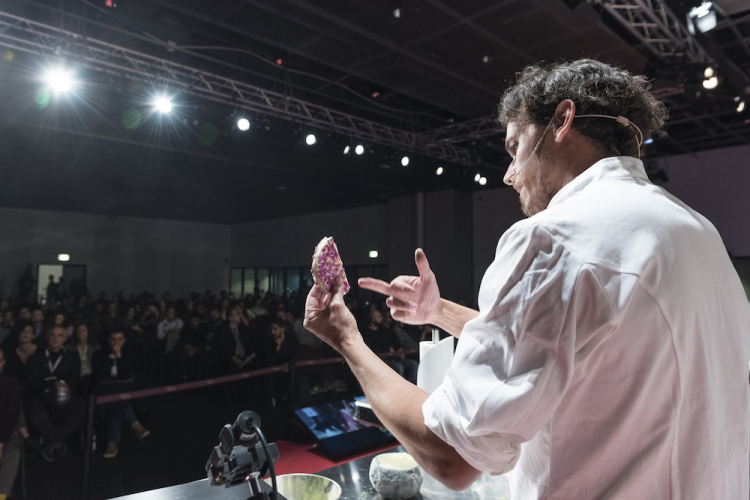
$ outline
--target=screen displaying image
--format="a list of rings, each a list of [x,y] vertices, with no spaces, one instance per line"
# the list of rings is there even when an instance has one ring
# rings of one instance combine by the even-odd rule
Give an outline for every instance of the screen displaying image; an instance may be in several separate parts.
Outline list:
[[[356,422],[353,417],[355,400],[342,400],[329,403],[299,409],[295,411],[296,415],[318,440],[326,453],[332,456],[338,456],[343,455],[372,446],[376,446],[391,442],[395,439],[390,432]]]

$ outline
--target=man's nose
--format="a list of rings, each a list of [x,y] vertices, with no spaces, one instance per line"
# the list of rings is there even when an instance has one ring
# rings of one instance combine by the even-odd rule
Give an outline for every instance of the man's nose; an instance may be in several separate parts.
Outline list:
[[[503,181],[505,184],[510,186],[513,184],[513,180],[515,176],[515,169],[511,166],[509,166],[504,176]]]

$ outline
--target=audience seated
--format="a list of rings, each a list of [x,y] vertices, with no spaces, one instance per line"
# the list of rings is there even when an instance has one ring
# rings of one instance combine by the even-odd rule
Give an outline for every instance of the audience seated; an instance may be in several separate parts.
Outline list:
[[[47,347],[36,352],[27,362],[28,374],[26,389],[29,398],[28,409],[28,416],[30,427],[41,435],[40,442],[43,446],[42,457],[49,461],[54,461],[55,457],[64,455],[67,451],[65,441],[68,436],[80,427],[84,420],[85,412],[85,403],[76,393],[80,379],[80,360],[77,353],[64,348],[66,337],[65,329],[56,325],[47,334]]]
[[[366,318],[366,325],[360,329],[364,342],[377,354],[390,352],[391,356],[384,359],[385,363],[410,382],[416,384],[418,363],[412,359],[406,358],[397,336],[392,330],[386,329],[383,325],[383,315],[376,309],[370,311]]]
[[[113,394],[135,390],[135,356],[131,348],[126,343],[125,336],[120,327],[109,331],[107,347],[96,352],[93,359],[93,372],[97,387],[96,391],[97,395]],[[150,432],[137,420],[131,401],[123,400],[99,406],[107,421],[108,435],[108,443],[103,458],[113,458],[118,454],[122,431],[122,427],[127,426],[132,428],[136,438],[140,440],[148,436]]]
[[[88,325],[83,323],[76,326],[75,334],[68,342],[67,348],[76,352],[79,356],[81,369],[80,374],[81,378],[79,386],[79,395],[85,398],[91,394],[94,382],[93,377],[93,355],[99,349],[99,345],[89,333]]]
[[[198,312],[191,313],[189,322],[184,325],[180,331],[178,340],[174,350],[174,357],[176,358],[179,375],[182,379],[195,378],[201,367],[212,360],[207,359],[207,353],[211,350],[206,348],[208,341],[207,337],[212,334],[207,324],[203,323]]]
[[[176,317],[176,309],[172,306],[164,306],[165,318],[158,324],[157,333],[157,338],[165,343],[165,353],[169,353],[173,350],[179,339],[180,332],[184,325],[182,319]]]
[[[240,309],[230,309],[226,323],[222,323],[218,328],[215,340],[220,363],[225,373],[234,373],[240,371],[247,371],[257,366],[257,356],[259,349],[259,344],[253,337],[249,329],[242,321],[242,314]]]
[[[28,377],[28,373],[26,366],[29,359],[37,352],[38,348],[37,344],[35,343],[34,326],[30,320],[18,320],[15,323],[11,334],[0,347],[6,353],[5,358],[6,365],[4,370],[5,374],[16,378],[21,384],[25,384]]]

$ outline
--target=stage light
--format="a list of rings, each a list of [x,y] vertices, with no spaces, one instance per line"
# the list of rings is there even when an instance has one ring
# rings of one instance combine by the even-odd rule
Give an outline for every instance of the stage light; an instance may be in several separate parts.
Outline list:
[[[74,81],[72,73],[61,68],[57,68],[48,70],[44,78],[50,89],[57,93],[68,92],[74,87]]]
[[[710,90],[715,89],[718,85],[719,81],[717,76],[713,76],[703,81],[703,87],[708,90]]]
[[[360,144],[355,147],[355,153],[358,155],[362,155],[364,152],[364,146]]]
[[[698,32],[703,33],[707,32],[713,29],[717,26],[717,14],[721,11],[715,3],[710,1],[706,1],[699,6],[691,9],[687,16],[688,31],[695,36],[696,32],[696,27]]]
[[[58,253],[57,260],[61,262],[66,262],[70,261],[70,255],[68,254],[59,254]]]
[[[480,177],[479,181],[479,184],[483,186],[487,184],[487,178],[485,177]]]
[[[401,160],[401,164],[405,167],[409,165],[410,160],[408,156],[404,156]]]
[[[394,9],[392,13],[394,18],[398,18],[397,19],[401,17],[401,12],[399,8],[395,9]]]
[[[736,109],[737,112],[740,113],[744,111],[745,109],[745,101],[740,101]]]
[[[369,251],[369,257],[375,259],[373,258],[377,258],[379,254],[377,250],[373,250]]]
[[[442,167],[438,167],[435,174],[439,176],[443,174],[444,170],[445,169],[441,166]]]
[[[479,182],[481,178],[481,175],[478,173],[477,173],[474,178],[475,183],[476,182]]]
[[[704,71],[704,78],[707,79],[712,77],[715,75],[715,71],[713,67],[711,66],[707,66]]]
[[[170,113],[173,107],[172,103],[170,99],[164,96],[161,96],[156,98],[154,102],[154,106],[156,110],[162,113]]]
[[[347,147],[346,145],[343,151],[344,156],[345,155],[349,154],[351,148],[348,144]]]
[[[250,126],[250,123],[248,119],[244,118],[240,118],[237,122],[237,126],[240,131],[245,131],[249,130]]]
[[[654,140],[653,138],[647,138],[643,143],[645,145],[653,144]]]
[[[307,135],[305,140],[306,144],[311,146],[312,145],[316,144],[317,140],[315,135],[314,134],[311,134]]]

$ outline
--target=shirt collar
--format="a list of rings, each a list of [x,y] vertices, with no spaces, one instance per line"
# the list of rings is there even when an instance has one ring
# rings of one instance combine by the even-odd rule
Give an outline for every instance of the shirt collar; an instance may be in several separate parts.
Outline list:
[[[638,178],[649,181],[642,161],[633,157],[627,156],[620,156],[618,157],[610,157],[599,160],[566,185],[553,197],[548,206],[549,209],[560,203],[577,194],[587,187],[588,185],[601,180],[613,178]]]

